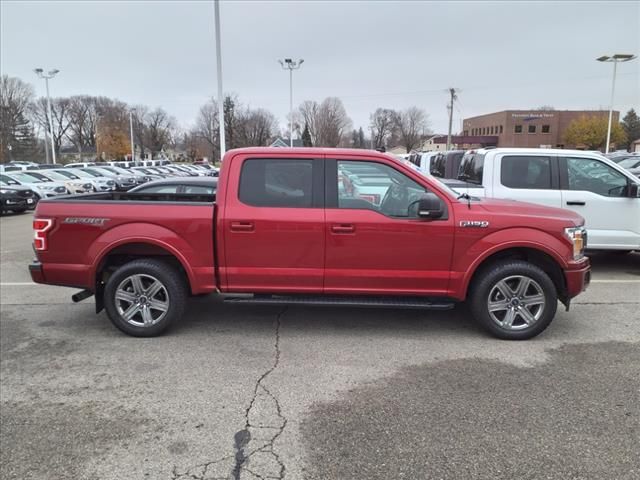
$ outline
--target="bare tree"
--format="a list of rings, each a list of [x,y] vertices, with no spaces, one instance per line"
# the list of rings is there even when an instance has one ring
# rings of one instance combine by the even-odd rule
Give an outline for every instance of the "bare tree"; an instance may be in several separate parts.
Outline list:
[[[262,146],[266,145],[267,141],[272,138],[273,134],[277,129],[278,125],[275,116],[270,112],[264,109],[253,109],[247,108],[238,114],[237,123],[237,139],[238,146],[246,147],[247,146]]]
[[[206,142],[209,146],[209,150],[211,153],[211,159],[216,160],[219,149],[219,133],[218,110],[218,105],[215,99],[211,98],[208,102],[201,107],[198,114],[195,127],[192,132],[195,135]]]
[[[163,150],[164,147],[169,145],[174,135],[176,126],[174,118],[169,116],[163,108],[158,108],[147,115],[145,133],[145,143],[151,151],[152,155],[156,155]]]
[[[148,139],[147,132],[147,124],[149,113],[148,107],[144,105],[137,105],[131,108],[131,109],[134,143],[140,150],[140,157],[144,159],[147,148],[151,149],[147,143]]]
[[[67,137],[77,148],[81,160],[82,156],[83,147],[88,146],[91,139],[86,137],[87,131],[86,124],[89,120],[89,110],[92,108],[93,98],[88,96],[74,96],[69,98],[69,108],[68,112],[69,128],[67,132]]]
[[[29,108],[34,96],[33,87],[18,78],[1,75],[0,80],[0,162],[9,161],[11,156],[19,158],[30,154],[35,148],[35,140],[32,126],[29,120]]]
[[[313,145],[329,147],[335,147],[339,145],[344,141],[349,143],[348,133],[352,124],[340,99],[336,97],[328,97],[319,104],[314,101],[306,101],[301,104],[299,111],[309,131]]]
[[[387,143],[397,126],[396,121],[397,114],[394,110],[385,108],[377,108],[370,116],[370,127],[372,131],[373,139],[375,148],[386,147]]]
[[[428,129],[427,113],[417,107],[410,107],[405,110],[398,112],[395,116],[395,122],[398,130],[400,143],[405,147],[407,153],[419,146],[420,143]]]
[[[51,98],[51,112],[53,129],[52,134],[56,153],[59,153],[61,147],[70,127],[70,119],[69,115],[71,106],[71,102],[69,98]],[[36,100],[32,105],[31,111],[34,118],[48,133],[49,130],[49,119],[47,105],[47,99],[43,97]]]

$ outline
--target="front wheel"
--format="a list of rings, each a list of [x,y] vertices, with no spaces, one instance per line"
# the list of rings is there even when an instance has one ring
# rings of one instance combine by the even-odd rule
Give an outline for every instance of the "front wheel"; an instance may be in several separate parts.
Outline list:
[[[522,340],[534,337],[546,329],[553,319],[557,309],[557,293],[554,283],[546,273],[538,267],[527,262],[514,260],[497,263],[481,273],[472,286],[470,297],[470,305],[474,316],[481,325],[493,335],[501,339]]]
[[[104,305],[110,319],[115,326],[122,331],[132,336],[145,337],[157,336],[167,329],[174,320],[181,317],[184,311],[187,296],[186,287],[181,274],[173,267],[162,261],[150,259],[141,259],[132,261],[120,267],[108,280],[104,290]]]

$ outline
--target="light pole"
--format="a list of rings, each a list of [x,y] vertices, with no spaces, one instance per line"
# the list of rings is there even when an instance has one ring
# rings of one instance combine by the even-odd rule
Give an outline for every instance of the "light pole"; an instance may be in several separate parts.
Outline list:
[[[135,153],[134,146],[133,125],[133,113],[134,109],[130,109],[129,111],[130,127],[130,132],[131,152],[131,158],[135,166]]]
[[[636,58],[636,56],[632,54],[615,54],[611,56],[602,56],[596,59],[597,61],[602,62],[611,62],[614,64],[610,103],[607,134],[605,154],[609,153],[610,142],[612,122],[612,116],[614,99],[615,85],[617,66],[617,62],[626,62],[632,60]]]
[[[226,141],[225,136],[223,94],[222,71],[221,41],[220,22],[219,0],[214,0],[214,18],[215,26],[216,48],[217,85],[218,101],[219,136],[220,144],[220,161],[222,162],[226,149]]]
[[[53,123],[51,111],[51,107],[49,89],[49,85],[48,81],[56,75],[60,71],[56,69],[51,70],[46,74],[44,74],[44,70],[41,68],[37,68],[33,70],[39,77],[45,80],[46,87],[47,101],[47,106],[49,121],[49,127],[50,131],[51,143],[52,158],[53,164],[57,164],[56,160],[55,145],[53,131]]]
[[[293,88],[292,79],[293,71],[299,69],[304,61],[303,59],[299,59],[297,62],[292,60],[291,58],[287,58],[283,60],[285,61],[279,60],[279,62],[284,70],[288,69],[290,74],[290,125],[290,147],[293,147]]]

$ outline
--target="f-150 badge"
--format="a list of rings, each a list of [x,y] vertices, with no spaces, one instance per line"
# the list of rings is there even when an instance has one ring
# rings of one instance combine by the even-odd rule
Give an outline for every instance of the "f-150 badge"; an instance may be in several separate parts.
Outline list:
[[[466,221],[462,220],[464,221],[460,221],[460,227],[479,228],[486,228],[490,225],[488,221]]]

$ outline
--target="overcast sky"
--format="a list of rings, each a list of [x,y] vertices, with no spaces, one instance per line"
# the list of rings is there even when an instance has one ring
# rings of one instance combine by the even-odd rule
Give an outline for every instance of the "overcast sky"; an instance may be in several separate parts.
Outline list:
[[[284,125],[289,103],[288,75],[277,62],[280,57],[305,58],[304,66],[294,73],[294,102],[340,96],[355,126],[367,129],[369,114],[378,107],[401,108],[416,105],[428,111],[433,131],[442,132],[447,129],[447,87],[460,87],[459,102],[454,110],[454,131],[460,127],[460,118],[502,110],[551,105],[558,109],[608,108],[613,65],[596,62],[595,57],[616,53],[640,53],[640,2],[507,2],[281,1],[259,1],[221,1],[221,12],[224,91],[238,94],[243,103],[271,110]],[[1,0],[1,71],[33,83],[38,94],[44,95],[44,85],[32,71],[35,66],[62,70],[51,83],[52,96],[79,94],[106,95],[131,103],[165,107],[185,128],[192,124],[200,106],[216,91],[213,1],[11,1]],[[640,109],[640,60],[619,65],[615,104],[617,110]]]

